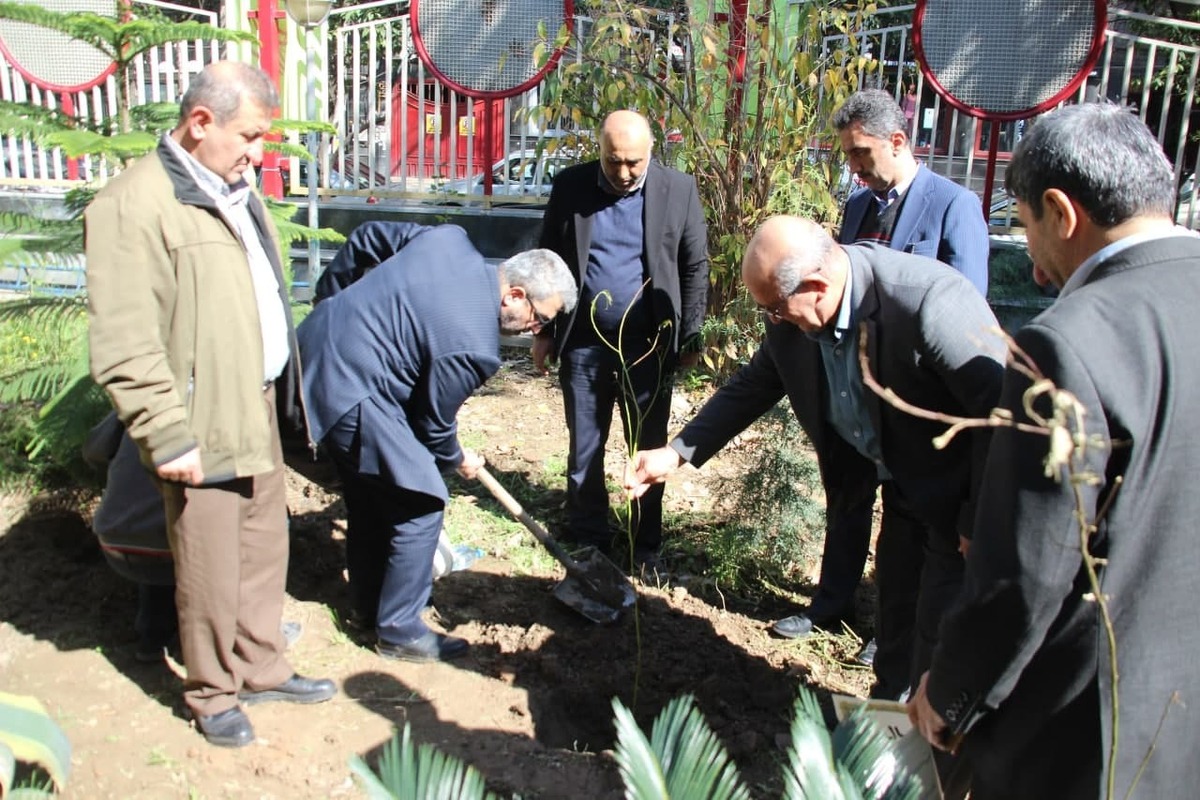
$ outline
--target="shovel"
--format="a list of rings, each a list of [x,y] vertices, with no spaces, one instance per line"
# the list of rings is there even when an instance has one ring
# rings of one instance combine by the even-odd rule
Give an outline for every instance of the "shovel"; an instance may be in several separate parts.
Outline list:
[[[520,521],[565,568],[568,575],[554,588],[554,595],[562,602],[593,622],[608,624],[615,622],[624,610],[632,606],[636,599],[636,592],[630,581],[613,562],[593,547],[585,548],[578,553],[579,559],[574,558],[533,519],[512,496],[485,468],[481,467],[475,475],[513,517]]]

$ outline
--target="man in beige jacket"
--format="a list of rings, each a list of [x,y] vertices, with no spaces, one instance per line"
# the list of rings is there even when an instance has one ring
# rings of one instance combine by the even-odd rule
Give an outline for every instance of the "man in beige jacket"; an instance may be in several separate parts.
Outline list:
[[[263,204],[243,176],[260,155],[279,98],[267,75],[248,65],[219,61],[195,77],[182,101],[179,124],[152,152],[119,175],[95,199],[85,213],[92,376],[106,391],[163,493],[176,572],[181,645],[186,668],[185,701],[201,732],[213,745],[237,747],[254,741],[254,730],[240,706],[267,701],[322,702],[337,693],[333,682],[297,676],[284,657],[280,627],[288,558],[286,503],[279,423],[295,426],[300,418],[296,345],[281,270],[278,241]]]

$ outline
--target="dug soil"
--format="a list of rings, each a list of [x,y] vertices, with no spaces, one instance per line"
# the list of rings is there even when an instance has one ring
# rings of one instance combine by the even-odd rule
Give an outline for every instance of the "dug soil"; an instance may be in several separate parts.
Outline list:
[[[619,799],[623,788],[614,756],[614,699],[629,707],[645,730],[669,700],[689,692],[732,755],[754,797],[778,797],[786,734],[798,685],[864,695],[870,672],[854,665],[855,635],[786,642],[769,636],[770,621],[795,611],[794,599],[748,601],[712,583],[665,571],[637,579],[637,610],[610,627],[591,623],[555,600],[551,592],[563,570],[519,565],[504,548],[493,548],[471,568],[437,580],[427,616],[432,626],[470,641],[470,654],[451,664],[411,664],[380,659],[366,636],[339,622],[348,608],[343,572],[344,508],[338,498],[290,475],[291,551],[285,618],[302,622],[305,631],[288,656],[300,674],[334,678],[341,689],[334,701],[317,706],[259,705],[250,710],[258,741],[238,751],[209,747],[184,718],[178,663],[142,664],[133,659],[135,589],[105,566],[84,512],[29,498],[7,497],[0,541],[0,691],[36,696],[64,729],[74,750],[66,796],[84,798],[321,798],[362,796],[348,763],[357,754],[373,764],[396,728],[411,724],[413,738],[472,764],[502,797]],[[512,351],[501,374],[467,404],[459,418],[462,437],[478,444],[494,473],[511,481],[540,477],[548,464],[565,464],[566,440],[558,385],[533,371],[526,352]],[[680,469],[667,488],[667,508],[677,518],[711,513],[746,449],[770,443],[738,441],[702,470]],[[455,503],[491,504],[499,516],[505,514],[479,484],[455,484]],[[679,399],[673,431],[692,414],[694,401]],[[621,469],[619,442],[613,438],[609,473]]]

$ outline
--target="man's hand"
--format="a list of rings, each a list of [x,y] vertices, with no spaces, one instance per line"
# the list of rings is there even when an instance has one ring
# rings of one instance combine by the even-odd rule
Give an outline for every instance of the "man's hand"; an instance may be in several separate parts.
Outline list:
[[[486,462],[484,458],[476,452],[467,448],[463,448],[463,460],[457,468],[458,474],[465,479],[470,480],[475,479],[477,473],[480,468],[485,466]]]
[[[624,487],[629,498],[640,498],[652,485],[663,483],[668,475],[683,463],[683,459],[678,452],[668,446],[637,452],[626,466],[624,478]]]
[[[203,484],[204,478],[199,447],[197,447],[170,461],[158,466],[156,472],[159,478],[165,481],[195,486]]]
[[[555,358],[553,337],[548,335],[536,335],[533,337],[532,350],[532,354],[535,368],[543,374],[548,374],[548,365],[553,365]]]
[[[943,740],[947,730],[947,726],[943,718],[933,709],[928,699],[926,688],[929,672],[922,675],[918,688],[907,705],[907,712],[911,723],[932,746],[940,750],[951,752],[957,749],[957,742],[948,743]]]

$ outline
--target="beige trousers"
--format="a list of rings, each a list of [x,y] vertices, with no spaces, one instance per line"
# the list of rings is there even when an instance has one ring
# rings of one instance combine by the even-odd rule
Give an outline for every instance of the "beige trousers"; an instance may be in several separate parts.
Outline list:
[[[284,643],[280,629],[289,551],[284,471],[274,404],[274,389],[263,393],[263,402],[268,404],[275,469],[268,473],[200,487],[162,483],[171,549],[174,556],[180,636],[186,671],[184,699],[195,716],[211,716],[236,706],[238,690],[267,690],[289,679],[294,671],[283,656]]]

